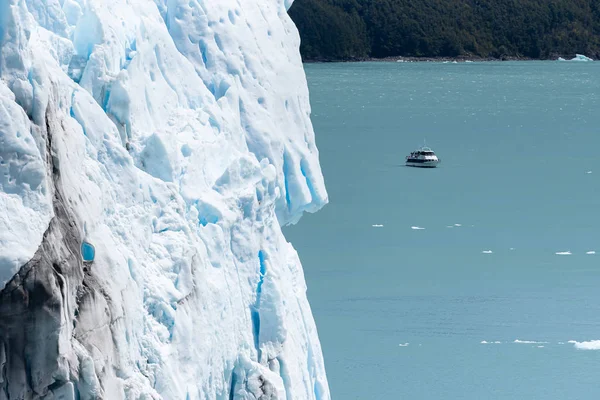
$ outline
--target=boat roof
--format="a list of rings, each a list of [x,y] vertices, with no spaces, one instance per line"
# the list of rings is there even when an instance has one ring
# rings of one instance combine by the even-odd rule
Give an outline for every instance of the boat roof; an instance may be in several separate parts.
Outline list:
[[[421,147],[417,150],[413,151],[413,153],[416,152],[432,152],[432,153],[434,152],[431,148],[424,146],[422,147]]]

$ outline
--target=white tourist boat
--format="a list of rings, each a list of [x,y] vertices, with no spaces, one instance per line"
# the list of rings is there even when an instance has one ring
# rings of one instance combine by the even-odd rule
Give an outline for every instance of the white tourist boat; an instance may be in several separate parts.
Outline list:
[[[410,155],[406,157],[406,164],[407,166],[427,168],[434,168],[441,162],[434,152],[430,147],[423,146],[417,150],[410,153]]]

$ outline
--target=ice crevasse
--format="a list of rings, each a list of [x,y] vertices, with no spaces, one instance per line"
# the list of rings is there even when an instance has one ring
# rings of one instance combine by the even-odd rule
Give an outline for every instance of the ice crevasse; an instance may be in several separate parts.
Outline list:
[[[296,223],[304,211],[314,212],[328,202],[311,123],[307,86],[298,50],[299,36],[287,13],[291,0],[4,0],[0,2],[0,399],[330,399],[317,331],[306,296],[306,286],[297,253],[281,233],[281,225]]]

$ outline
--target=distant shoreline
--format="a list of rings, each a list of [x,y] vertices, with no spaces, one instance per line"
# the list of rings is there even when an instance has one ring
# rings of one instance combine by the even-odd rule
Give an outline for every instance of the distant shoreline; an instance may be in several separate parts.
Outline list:
[[[550,58],[540,58],[514,57],[508,56],[499,58],[487,57],[462,56],[454,57],[410,57],[398,56],[382,58],[375,58],[339,59],[304,60],[303,63],[311,64],[314,63],[331,63],[362,62],[415,62],[447,62],[451,63],[455,62],[459,63],[464,62],[490,62],[513,61],[555,61],[561,56],[557,55]],[[569,59],[572,57],[562,57]]]

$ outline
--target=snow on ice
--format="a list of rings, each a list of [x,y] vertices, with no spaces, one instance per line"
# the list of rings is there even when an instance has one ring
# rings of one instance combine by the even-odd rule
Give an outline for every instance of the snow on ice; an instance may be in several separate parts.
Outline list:
[[[306,296],[306,287],[298,255],[282,234],[280,226],[297,222],[304,212],[315,212],[327,202],[310,116],[307,86],[298,49],[300,36],[286,13],[292,0],[87,0],[41,1],[5,0],[0,5],[0,287],[0,365],[10,373],[0,381],[0,398],[22,398],[33,392],[46,398],[167,399],[330,399],[318,335]],[[22,313],[11,313],[10,293],[28,293],[40,306]],[[84,265],[81,254],[83,241],[94,247],[93,257]],[[30,372],[15,354],[36,354]]]

